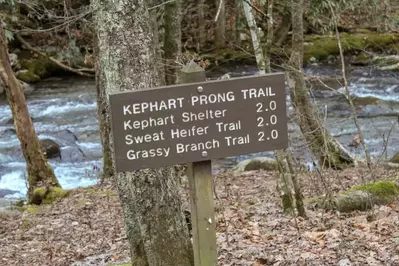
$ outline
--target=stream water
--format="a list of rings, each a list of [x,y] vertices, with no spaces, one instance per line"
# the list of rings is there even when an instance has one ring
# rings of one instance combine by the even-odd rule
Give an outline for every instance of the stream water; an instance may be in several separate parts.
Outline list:
[[[70,189],[95,184],[102,165],[102,156],[96,108],[96,94],[94,81],[75,77],[67,78],[52,78],[35,85],[35,91],[27,96],[27,101],[30,113],[33,118],[36,131],[40,139],[51,139],[57,142],[61,147],[62,159],[51,159],[50,162],[63,188]],[[390,134],[387,152],[388,157],[399,151],[399,137],[398,126],[394,126],[392,130],[392,123],[397,123],[399,111],[399,76],[397,72],[383,72],[367,68],[356,68],[348,70],[350,90],[353,96],[364,105],[358,108],[360,121],[368,145],[373,156],[379,156],[383,149],[384,138]],[[21,151],[19,142],[15,134],[12,130],[13,124],[8,121],[11,117],[11,113],[5,100],[0,100],[0,196],[9,198],[24,197],[27,190],[26,183],[26,166]],[[314,85],[313,93],[321,111],[326,114],[326,123],[328,128],[337,139],[349,150],[362,157],[362,148],[348,147],[356,134],[356,129],[350,116],[350,109],[340,92],[345,92],[341,87],[337,92]],[[220,76],[228,71],[231,77],[250,75],[256,72],[256,68],[249,66],[238,66],[234,68],[223,69],[212,73],[208,77]],[[339,69],[332,66],[313,66],[305,70],[309,75],[339,75]],[[260,155],[253,154],[217,161],[214,172],[231,167],[238,160]],[[289,127],[292,139],[299,134],[299,128],[291,123]],[[290,103],[287,89],[287,101],[289,112],[293,111]],[[293,145],[294,149],[300,150],[304,147]],[[270,151],[262,154],[270,155]]]

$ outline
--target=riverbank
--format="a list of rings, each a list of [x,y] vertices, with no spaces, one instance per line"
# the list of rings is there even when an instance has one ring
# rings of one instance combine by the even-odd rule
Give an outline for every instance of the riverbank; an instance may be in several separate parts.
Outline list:
[[[354,212],[346,214],[320,210],[311,205],[307,205],[308,219],[294,218],[282,212],[279,194],[275,188],[277,172],[257,171],[240,173],[226,172],[215,177],[215,202],[217,218],[217,233],[219,265],[331,265],[360,265],[366,261],[369,265],[396,265],[399,261],[399,234],[396,229],[399,215],[399,202],[395,201],[383,206],[376,206],[368,212]],[[129,262],[129,248],[124,231],[122,211],[116,191],[111,184],[73,190],[70,196],[50,205],[35,207],[25,207],[23,212],[17,210],[0,214],[0,256],[2,265],[52,265],[73,265],[77,266],[90,265],[104,266]],[[362,183],[362,179],[370,179],[366,168],[354,168],[341,171],[330,171],[322,174],[332,185],[332,191],[337,192]],[[304,172],[299,175],[306,199],[324,194],[323,186],[317,173]],[[373,171],[378,180],[397,180],[398,172],[377,168]],[[183,179],[182,197],[185,201],[183,206],[188,209],[187,182]]]

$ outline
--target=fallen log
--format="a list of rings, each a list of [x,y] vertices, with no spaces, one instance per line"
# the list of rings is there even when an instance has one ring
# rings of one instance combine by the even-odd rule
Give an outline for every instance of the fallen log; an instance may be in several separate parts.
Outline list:
[[[37,49],[33,47],[18,34],[16,34],[16,36],[17,40],[21,42],[25,47],[25,48],[34,52],[42,56],[47,58],[61,68],[67,71],[83,76],[94,77],[94,75],[86,72],[89,72],[94,73],[94,70],[85,68],[80,69],[76,69],[64,64],[58,60]]]

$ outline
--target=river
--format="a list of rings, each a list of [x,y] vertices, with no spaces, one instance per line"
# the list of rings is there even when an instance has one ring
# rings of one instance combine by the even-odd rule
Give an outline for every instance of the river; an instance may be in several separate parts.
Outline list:
[[[26,96],[30,113],[33,118],[36,131],[40,139],[52,139],[61,145],[62,159],[53,159],[49,160],[63,188],[68,189],[93,185],[98,182],[99,172],[102,166],[102,154],[96,108],[96,94],[94,81],[78,77],[51,78],[34,85],[35,91]],[[373,157],[380,156],[384,146],[384,138],[390,134],[387,152],[388,157],[399,151],[399,137],[397,124],[391,129],[393,123],[397,123],[399,111],[399,72],[384,72],[368,68],[351,68],[348,72],[350,91],[359,103],[358,112],[361,126],[365,134],[365,138]],[[7,103],[3,98],[0,102],[0,197],[13,198],[24,197],[27,191],[26,182],[26,167],[16,135],[12,131],[13,125],[6,122],[12,117]],[[311,82],[312,91],[321,112],[325,113],[327,127],[338,140],[352,153],[363,156],[363,149],[348,146],[352,141],[356,133],[349,106],[342,95],[343,87],[339,88],[338,92],[316,86],[317,82]],[[239,66],[232,68],[220,69],[216,72],[212,72],[209,77],[213,78],[228,71],[231,77],[250,75],[256,72],[256,68],[252,66]],[[239,160],[260,155],[271,155],[270,151],[263,154],[246,155],[217,161],[214,168],[215,172],[229,168]],[[334,66],[321,66],[315,65],[305,69],[309,75],[339,75],[339,69]],[[300,136],[299,128],[292,122],[289,126],[290,135],[293,140],[292,146],[294,150],[302,152],[305,148],[294,140]],[[292,106],[289,100],[287,88],[287,97],[288,113],[292,114]]]

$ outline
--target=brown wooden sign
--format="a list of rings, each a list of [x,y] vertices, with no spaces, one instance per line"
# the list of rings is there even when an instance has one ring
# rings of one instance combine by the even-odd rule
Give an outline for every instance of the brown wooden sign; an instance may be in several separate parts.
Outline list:
[[[283,73],[267,75],[254,76],[171,86],[125,92],[110,95],[110,101],[112,117],[112,127],[114,139],[114,148],[117,172],[121,172],[146,168],[155,168],[163,166],[214,159],[278,149],[288,148],[285,83]]]

